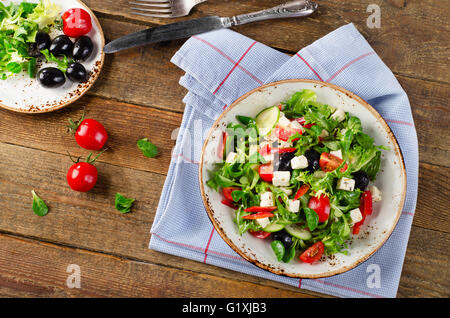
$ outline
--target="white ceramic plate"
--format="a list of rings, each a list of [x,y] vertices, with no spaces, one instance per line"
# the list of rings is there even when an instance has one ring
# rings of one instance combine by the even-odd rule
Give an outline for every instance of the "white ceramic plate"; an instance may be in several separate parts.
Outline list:
[[[103,48],[105,43],[103,31],[98,20],[90,9],[80,1],[76,0],[50,0],[61,7],[61,14],[71,8],[82,8],[88,12],[91,16],[92,22],[92,29],[88,35],[91,39],[94,45],[94,50],[90,58],[82,63],[91,74],[89,80],[85,83],[74,83],[67,79],[65,84],[58,88],[50,89],[42,87],[35,79],[31,79],[26,72],[14,75],[6,80],[0,80],[0,107],[19,112],[30,113],[39,113],[53,111],[68,105],[81,97],[93,84],[98,77],[104,62],[104,55]],[[53,30],[50,34],[52,39],[58,35],[63,34],[62,31]],[[55,66],[50,63],[43,63],[39,69],[47,66]],[[6,5],[12,2],[20,3],[20,0],[5,1]],[[40,2],[37,0],[27,0],[35,3]]]
[[[239,254],[245,259],[262,268],[277,274],[293,277],[308,278],[317,278],[330,276],[344,272],[354,267],[367,259],[384,244],[394,229],[401,214],[406,194],[406,175],[402,155],[396,140],[388,125],[372,107],[356,95],[344,89],[331,84],[312,80],[295,79],[268,84],[252,91],[241,97],[226,109],[214,124],[204,144],[199,171],[199,178],[202,197],[208,214],[214,226],[223,239]],[[217,151],[221,137],[221,132],[228,123],[236,121],[235,116],[240,115],[255,117],[261,110],[287,100],[294,93],[303,89],[310,89],[316,92],[318,101],[341,109],[361,119],[364,132],[374,138],[375,144],[387,146],[392,150],[382,152],[381,168],[374,183],[383,192],[383,198],[381,202],[374,203],[374,213],[367,218],[358,236],[353,237],[349,244],[348,255],[338,253],[330,257],[323,257],[321,261],[311,264],[303,263],[296,258],[289,263],[278,262],[270,246],[270,240],[262,240],[254,237],[247,233],[241,236],[238,234],[237,227],[233,221],[234,211],[221,203],[222,195],[207,186],[208,170],[214,170],[213,162],[217,161]]]

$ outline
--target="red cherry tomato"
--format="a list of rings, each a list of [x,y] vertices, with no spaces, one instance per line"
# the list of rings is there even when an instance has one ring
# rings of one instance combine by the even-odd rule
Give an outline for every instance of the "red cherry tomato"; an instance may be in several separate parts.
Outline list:
[[[289,127],[285,127],[277,126],[275,129],[275,133],[278,138],[283,141],[288,141],[290,137],[297,133],[299,133],[301,136],[303,132],[301,129],[297,129]],[[295,141],[299,139],[300,138],[295,138],[291,140],[294,141]]]
[[[249,233],[253,236],[257,238],[264,239],[270,236],[271,233],[270,232],[260,231],[249,230]]]
[[[336,156],[329,153],[323,152],[320,157],[319,164],[321,168],[321,170],[325,172],[329,172],[333,171],[339,167],[343,162],[344,161],[340,158]],[[346,164],[341,168],[341,172],[345,172],[349,166]]]
[[[273,176],[273,167],[271,163],[267,163],[269,164],[263,164],[259,166],[259,174],[262,180],[268,182],[272,182]]]
[[[92,189],[95,185],[97,181],[98,175],[97,168],[90,163],[86,162],[78,162],[71,166],[68,171],[67,176],[67,181],[69,185],[73,190],[81,192],[86,192]]]
[[[97,121],[93,119],[86,119],[81,122],[76,130],[75,137],[76,141],[78,145],[86,149],[93,150],[98,150],[102,149],[108,139],[108,135],[103,125]]]
[[[299,256],[300,260],[306,263],[312,263],[319,260],[322,256],[324,252],[325,248],[323,243],[320,241],[314,244],[305,251]]]
[[[232,192],[236,190],[241,190],[241,188],[237,187],[226,187],[222,189],[223,193],[223,194],[226,199],[232,202],[234,201],[232,197]]]
[[[329,199],[326,195],[322,195],[319,197],[311,197],[308,204],[308,207],[313,210],[317,213],[319,218],[319,222],[324,222],[328,219],[330,212],[330,203]]]
[[[85,35],[90,32],[92,28],[92,24],[91,17],[89,13],[83,9],[79,8],[72,8],[67,11],[62,15],[63,25],[63,30],[64,34],[70,37],[78,38],[79,37]]]

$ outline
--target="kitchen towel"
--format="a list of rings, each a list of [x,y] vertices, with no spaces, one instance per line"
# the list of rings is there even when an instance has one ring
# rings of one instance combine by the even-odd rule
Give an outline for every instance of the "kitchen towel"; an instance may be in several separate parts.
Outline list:
[[[183,100],[186,105],[182,123],[179,129],[170,166],[151,231],[150,249],[183,257],[232,270],[288,284],[297,287],[340,297],[392,297],[396,296],[416,203],[418,183],[418,146],[415,128],[407,95],[389,69],[378,56],[353,24],[347,24],[300,50],[297,54],[290,56],[228,29],[211,32],[191,37],[172,58],[172,62],[186,72],[179,82],[189,91]],[[330,82],[354,92],[376,108],[390,126],[398,141],[405,160],[407,175],[407,195],[402,214],[395,230],[385,244],[369,259],[352,270],[332,277],[320,279],[299,279],[275,275],[245,261],[225,243],[214,229],[207,215],[201,197],[198,182],[198,167],[203,141],[214,121],[228,105],[247,92],[266,83],[293,78],[306,78]]]

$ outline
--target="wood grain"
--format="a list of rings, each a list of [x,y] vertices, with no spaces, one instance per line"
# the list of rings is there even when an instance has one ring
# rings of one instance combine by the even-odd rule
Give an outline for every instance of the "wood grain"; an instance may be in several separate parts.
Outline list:
[[[189,270],[177,269],[164,266],[122,259],[107,255],[49,244],[45,244],[30,240],[16,238],[6,235],[0,235],[0,295],[19,297],[124,297],[184,297],[188,298],[205,297],[212,297],[277,298],[312,297],[299,291],[288,290],[237,280],[226,279],[213,275],[193,272]],[[71,271],[67,272],[67,268],[71,264],[79,265],[80,271],[80,288],[69,288],[66,283]]]
[[[406,6],[400,6],[392,1],[384,1],[376,3],[381,7],[381,28],[370,29],[365,22],[371,13],[366,11],[369,4],[373,4],[373,0],[350,0],[345,2],[329,0],[318,0],[319,8],[318,12],[309,18],[278,20],[274,29],[274,21],[265,21],[236,27],[235,30],[267,45],[289,51],[294,52],[341,26],[348,23],[353,23],[366,38],[387,65],[396,73],[436,81],[450,82],[446,75],[449,63],[449,49],[447,19],[450,14],[450,9],[444,1],[409,1]],[[231,16],[272,7],[282,2],[272,0],[252,0],[244,1],[222,0],[211,0],[196,6],[190,16],[171,20],[143,17],[131,14],[127,0],[87,0],[86,3],[94,10],[100,13],[132,20],[149,25],[165,24],[186,19],[210,15]],[[105,32],[106,36],[111,39],[112,34]]]
[[[185,259],[156,252],[147,248],[150,235],[149,230],[152,223],[164,177],[163,175],[122,167],[101,162],[97,164],[100,174],[99,183],[91,193],[75,193],[68,188],[65,179],[65,172],[70,164],[67,156],[34,149],[0,143],[0,151],[5,159],[0,162],[0,199],[2,211],[0,218],[0,232],[10,233],[41,240],[119,256],[123,258],[160,264],[172,264],[169,266],[217,276],[229,279],[233,278],[279,288],[279,284],[238,273],[221,269]],[[434,222],[429,222],[434,216],[436,210],[422,209],[416,214],[414,225],[419,221],[419,226],[436,227],[444,232],[448,227],[448,218],[446,199],[432,203],[434,207],[442,206],[442,217]],[[116,191],[123,191],[126,195],[137,199],[132,213],[122,215],[114,209],[113,198]],[[46,201],[51,211],[44,217],[35,216],[31,210],[31,189],[35,189],[38,194]],[[409,248],[412,258],[422,247],[421,242],[411,242]],[[428,249],[429,253],[440,253],[440,244]],[[439,239],[441,232],[431,231],[434,238]],[[440,183],[438,178],[426,178]],[[442,182],[446,182],[447,178],[442,177]],[[415,240],[421,241],[420,234]],[[421,165],[421,170],[429,168]],[[430,265],[440,267],[439,263]],[[423,192],[428,190],[425,185]]]

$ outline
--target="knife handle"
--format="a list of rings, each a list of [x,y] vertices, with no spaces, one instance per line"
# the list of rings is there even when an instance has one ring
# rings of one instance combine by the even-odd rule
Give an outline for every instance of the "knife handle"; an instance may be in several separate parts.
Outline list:
[[[245,14],[243,14],[231,17],[229,22],[230,26],[234,26],[259,21],[271,19],[286,18],[298,17],[307,16],[311,14],[316,10],[318,6],[316,3],[309,0],[298,0],[296,1],[291,1],[272,8],[263,10],[256,12]]]

